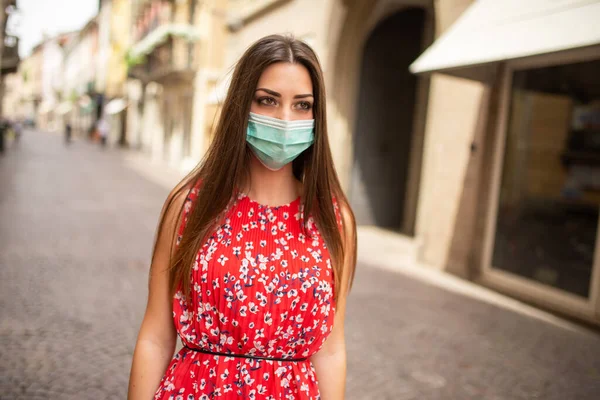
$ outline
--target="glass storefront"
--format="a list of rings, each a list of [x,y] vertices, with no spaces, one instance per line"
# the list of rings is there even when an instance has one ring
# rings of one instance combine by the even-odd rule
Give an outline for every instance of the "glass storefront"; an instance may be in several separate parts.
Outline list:
[[[600,60],[515,71],[512,80],[510,117],[508,121],[491,267],[586,298],[590,296],[591,279],[597,252],[600,199],[600,72]]]

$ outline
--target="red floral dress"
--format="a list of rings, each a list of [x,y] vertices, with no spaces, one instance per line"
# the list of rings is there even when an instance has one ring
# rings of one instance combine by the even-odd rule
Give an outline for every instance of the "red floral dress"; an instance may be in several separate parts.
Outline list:
[[[155,394],[155,399],[191,400],[220,399],[320,399],[315,370],[309,359],[302,361],[278,361],[235,357],[202,353],[191,349],[205,349],[214,352],[294,360],[308,358],[319,350],[332,330],[335,309],[332,266],[327,248],[311,217],[306,231],[302,231],[303,208],[298,199],[287,205],[276,207],[263,206],[244,195],[238,195],[221,223],[198,253],[192,271],[192,297],[188,308],[181,291],[175,294],[173,304],[174,322],[180,338],[185,346],[174,356]],[[181,236],[191,207],[198,194],[197,186],[190,193],[184,207],[183,223],[179,232]]]

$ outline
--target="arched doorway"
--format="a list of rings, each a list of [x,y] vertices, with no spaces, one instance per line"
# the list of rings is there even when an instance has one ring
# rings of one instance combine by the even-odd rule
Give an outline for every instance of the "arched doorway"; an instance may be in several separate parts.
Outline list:
[[[418,119],[417,97],[419,86],[418,78],[409,73],[408,67],[422,51],[426,26],[426,11],[421,8],[405,8],[380,21],[368,37],[365,43],[361,65],[355,126],[353,138],[354,157],[350,187],[350,201],[359,224],[372,225],[411,234],[415,223],[407,223],[407,213],[415,213],[417,208],[410,205],[415,202],[418,183],[412,177],[411,168],[420,163],[420,153],[416,164],[414,151],[422,151],[422,146],[415,146],[415,124]],[[408,217],[414,222],[414,214]]]

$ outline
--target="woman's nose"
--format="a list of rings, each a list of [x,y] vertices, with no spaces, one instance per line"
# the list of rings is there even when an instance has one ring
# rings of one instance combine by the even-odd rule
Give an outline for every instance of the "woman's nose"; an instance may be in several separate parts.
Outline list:
[[[281,120],[288,121],[292,119],[292,116],[290,110],[286,107],[280,107],[277,113],[276,119],[277,118]]]

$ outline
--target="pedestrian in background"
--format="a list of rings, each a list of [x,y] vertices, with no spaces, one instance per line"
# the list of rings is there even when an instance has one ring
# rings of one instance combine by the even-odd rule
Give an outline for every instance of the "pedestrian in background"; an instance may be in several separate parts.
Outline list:
[[[104,116],[98,121],[98,125],[97,127],[101,145],[102,147],[106,147],[108,135],[110,130],[110,127],[108,122],[105,116]]]
[[[72,127],[70,123],[70,122],[67,121],[65,124],[65,141],[68,145],[71,142],[72,138]]]
[[[164,207],[158,229],[150,273],[148,304],[136,344],[129,386],[129,399],[205,399],[217,397],[225,400],[247,398],[341,400],[344,396],[346,357],[344,330],[344,310],[355,267],[356,233],[354,217],[336,174],[328,141],[323,73],[315,53],[307,44],[293,38],[275,35],[260,39],[246,51],[236,66],[215,135],[204,162],[172,191]],[[172,359],[178,334],[184,346]]]
[[[12,126],[15,136],[15,141],[19,141],[21,137],[23,128],[23,124],[22,124],[21,120],[17,119],[18,120],[15,120]]]
[[[0,120],[0,154],[5,152],[5,148],[6,134],[8,130],[9,125],[6,119],[2,118]]]

